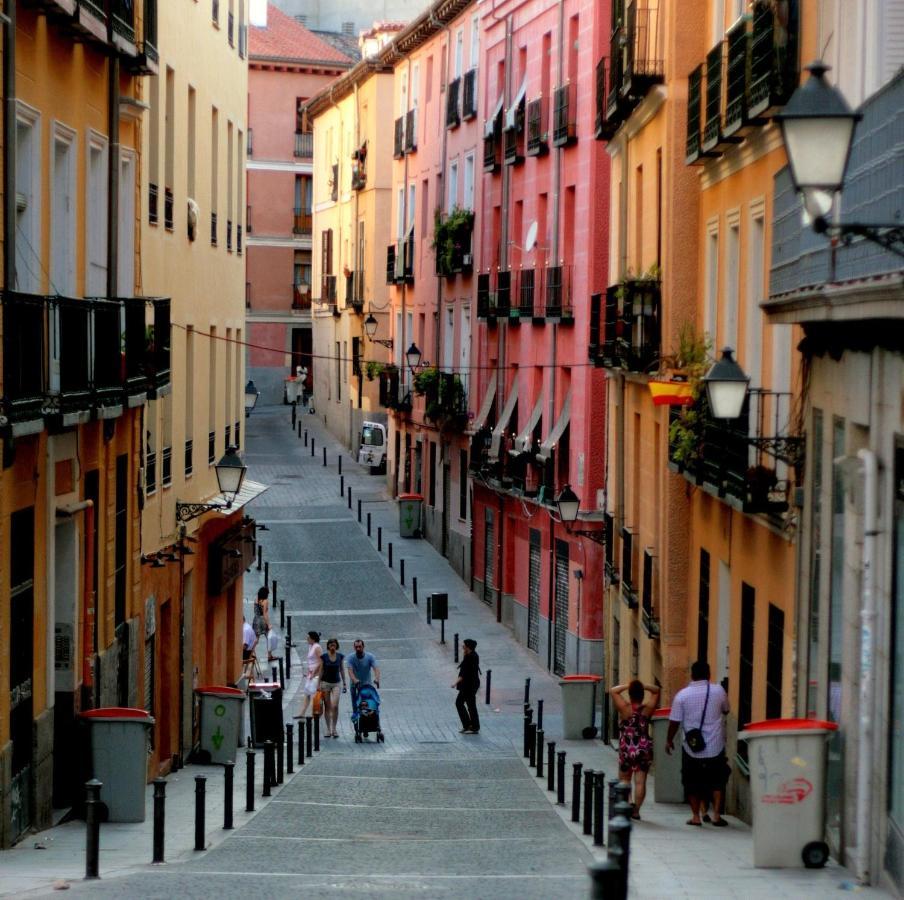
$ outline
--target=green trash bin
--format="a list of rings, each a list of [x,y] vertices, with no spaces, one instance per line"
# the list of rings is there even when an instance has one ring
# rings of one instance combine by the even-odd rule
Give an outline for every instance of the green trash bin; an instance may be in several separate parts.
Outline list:
[[[565,675],[559,683],[562,691],[563,738],[567,740],[574,740],[596,736],[595,717],[597,687],[601,680],[600,676],[585,674]]]
[[[423,496],[419,494],[408,493],[398,495],[399,521],[399,527],[400,537],[421,537],[421,512]]]
[[[200,699],[200,750],[210,754],[211,764],[222,764],[236,761],[237,751],[241,737],[243,714],[244,692],[236,688],[217,685],[199,687],[195,690]]]
[[[148,735],[156,720],[143,709],[112,707],[92,710],[82,713],[80,717],[89,726],[90,734],[92,777],[102,782],[100,800],[107,810],[107,822],[144,822],[148,759]]]
[[[671,707],[656,709],[651,717],[653,748],[654,801],[658,803],[683,803],[685,799],[682,777],[681,729],[677,732],[674,751],[670,756],[666,750],[666,745]]]

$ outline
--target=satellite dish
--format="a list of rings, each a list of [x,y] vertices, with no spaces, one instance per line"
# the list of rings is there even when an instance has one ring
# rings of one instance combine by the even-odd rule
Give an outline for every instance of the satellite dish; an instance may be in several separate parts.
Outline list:
[[[530,252],[534,247],[536,243],[538,226],[537,222],[535,219],[530,225],[528,229],[525,241],[525,251]]]

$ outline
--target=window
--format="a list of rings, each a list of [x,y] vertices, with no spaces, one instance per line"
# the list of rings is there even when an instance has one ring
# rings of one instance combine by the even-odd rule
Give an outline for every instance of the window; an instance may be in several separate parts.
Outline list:
[[[185,390],[184,423],[185,440],[184,455],[184,472],[186,477],[191,476],[193,469],[193,437],[194,415],[194,389]],[[193,325],[187,323],[185,333],[185,384],[192,387],[195,382],[194,349],[195,345],[195,337]]]
[[[461,308],[460,319],[459,342],[459,375],[466,393],[468,389],[470,369],[471,330],[470,305],[463,305]]]
[[[762,341],[763,325],[762,314],[759,305],[763,298],[764,274],[764,221],[763,214],[751,216],[748,243],[748,256],[746,272],[745,358],[744,366],[751,378],[751,386],[762,386]]]
[[[698,614],[697,637],[697,648],[696,659],[702,661],[708,661],[709,616],[710,600],[710,555],[705,549],[701,548],[699,562]]]
[[[72,296],[75,292],[75,238],[76,230],[75,217],[76,211],[75,132],[58,123],[54,123],[51,216],[51,263],[50,270],[51,288],[54,292]]]
[[[459,455],[459,517],[462,521],[467,519],[468,503],[468,454],[467,450],[460,450]]]
[[[225,353],[224,392],[224,419],[227,430],[233,421],[232,410],[232,396],[233,362],[233,352],[234,344],[232,334],[232,329],[227,327],[225,330],[225,343],[224,347]],[[230,441],[227,440],[225,447],[229,447]]]
[[[234,153],[234,127],[232,121],[227,121],[227,139],[226,200],[227,238],[227,250],[232,250],[233,199],[233,175]]]
[[[416,210],[416,187],[414,183],[409,185],[408,192],[408,199],[407,212],[408,218],[406,230],[406,234],[413,232]]]
[[[739,279],[740,255],[740,228],[738,219],[734,218],[728,224],[725,273],[726,277],[724,303],[724,331],[720,338],[720,346],[738,347]]]
[[[774,605],[770,603],[768,607],[768,635],[766,681],[766,719],[780,718],[782,713],[782,689],[784,646],[784,612]]]
[[[208,350],[209,354],[208,369],[208,464],[213,465],[216,459],[216,425],[217,421],[216,412],[217,359],[217,326],[211,325],[209,329]]]
[[[447,305],[445,311],[445,319],[443,325],[443,333],[442,337],[443,345],[443,351],[442,368],[447,371],[451,371],[454,367],[455,307],[452,305]]]
[[[211,243],[216,244],[217,240],[217,219],[218,197],[217,193],[218,183],[218,157],[219,153],[218,138],[218,110],[214,107],[211,114],[211,144],[210,167],[211,184],[210,189],[211,230]]]
[[[453,78],[458,78],[462,75],[464,44],[464,28],[459,28],[455,35],[453,67]]]
[[[823,547],[823,524],[822,520],[824,481],[823,467],[824,439],[824,420],[822,410],[814,407],[812,414],[812,433],[810,454],[812,470],[812,487],[807,493],[811,498],[810,529],[811,533],[809,569],[810,573],[808,632],[808,682],[807,717],[817,717],[819,690],[824,681],[820,660],[820,617]]]
[[[479,13],[472,16],[471,24],[470,47],[470,67],[473,68],[477,67],[479,60],[480,36],[480,26]]]
[[[132,296],[134,288],[135,236],[134,194],[135,188],[136,155],[133,150],[122,148],[120,154],[119,200],[118,221],[118,267],[117,271],[118,283],[117,288],[120,296]]]
[[[458,193],[458,173],[459,165],[457,159],[450,164],[449,172],[447,208],[447,213],[451,213],[457,203]]]
[[[117,627],[123,624],[127,617],[127,589],[126,564],[128,557],[128,497],[129,493],[128,464],[129,459],[127,454],[122,454],[116,457],[115,472],[115,507],[114,532],[114,620]]]
[[[719,251],[718,228],[717,220],[708,226],[706,242],[706,270],[704,324],[704,332],[712,339],[716,339],[717,317],[717,307],[719,264],[718,257]]]
[[[108,212],[107,201],[107,158],[108,148],[106,139],[92,132],[88,139],[87,220],[86,234],[87,252],[86,293],[90,296],[104,296],[106,292],[107,267],[106,238]]]
[[[473,151],[464,156],[463,192],[462,208],[470,210],[474,210],[474,188],[475,166],[475,156]]]
[[[397,194],[397,208],[396,212],[397,218],[397,227],[396,232],[398,241],[401,241],[405,233],[405,195],[403,187],[399,187]]]
[[[340,341],[335,341],[335,362],[336,360],[335,373],[336,399],[337,403],[341,402],[341,386],[342,376],[341,378],[342,363],[340,351]]]
[[[399,109],[399,115],[403,116],[407,113],[408,75],[407,69],[403,69],[400,76]]]
[[[148,218],[149,224],[158,224],[159,153],[160,133],[160,80],[158,76],[153,76],[149,79],[149,89],[148,170],[149,185],[148,206]]]
[[[174,169],[175,141],[175,77],[173,68],[166,67],[165,101],[164,170],[165,202],[165,226],[170,229],[174,228],[173,217],[173,193],[175,176]]]
[[[755,644],[754,638],[756,597],[754,588],[742,581],[741,592],[741,619],[738,685],[738,723],[744,725],[752,720],[753,676]],[[747,749],[746,742],[738,742],[738,755],[747,760]]]
[[[348,346],[347,341],[343,341],[342,348],[342,364],[341,368],[342,372],[342,382],[348,384],[348,367],[347,363],[348,357]]]
[[[196,199],[196,187],[195,183],[196,165],[196,90],[189,85],[188,90],[188,119],[186,152],[187,156],[187,190],[189,198]]]
[[[428,502],[430,506],[436,507],[436,452],[437,444],[433,441],[429,441],[428,466],[429,464],[428,483],[429,492],[428,495]]]

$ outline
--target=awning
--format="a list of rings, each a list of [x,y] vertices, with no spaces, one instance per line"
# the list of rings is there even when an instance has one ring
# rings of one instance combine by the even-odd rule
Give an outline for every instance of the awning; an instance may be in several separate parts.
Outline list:
[[[511,104],[507,110],[505,120],[505,130],[514,129],[516,125],[516,116],[518,108],[524,103],[526,93],[527,81],[527,75],[525,74],[519,89]]]
[[[691,405],[694,401],[692,384],[685,382],[672,382],[650,381],[648,386],[654,405],[666,405],[670,406],[681,405]]]
[[[570,421],[571,388],[566,394],[562,408],[558,418],[554,426],[545,440],[541,443],[538,455],[539,460],[546,462],[551,457],[552,453],[562,436]]]
[[[485,125],[484,137],[488,138],[492,137],[495,129],[495,123],[502,111],[504,102],[504,92],[501,93],[497,102],[493,108],[492,112],[486,120]]]
[[[270,486],[250,480],[245,477],[240,490],[228,509],[225,507],[229,500],[225,495],[219,495],[213,498],[211,502],[222,504],[223,508],[219,509],[220,513],[227,516],[232,514],[267,490]]]
[[[544,394],[541,389],[535,405],[528,421],[525,427],[518,435],[515,439],[513,448],[509,451],[511,455],[516,455],[527,452],[531,448],[534,431],[542,416],[542,410]]]
[[[467,432],[473,434],[477,432],[484,427],[490,412],[496,391],[496,375],[494,373],[489,382],[482,402],[479,411],[475,417],[469,424]]]
[[[513,380],[512,386],[504,407],[495,428],[493,430],[488,456],[489,461],[497,461],[499,454],[499,450],[502,436],[507,427],[518,399],[518,382],[517,377]]]

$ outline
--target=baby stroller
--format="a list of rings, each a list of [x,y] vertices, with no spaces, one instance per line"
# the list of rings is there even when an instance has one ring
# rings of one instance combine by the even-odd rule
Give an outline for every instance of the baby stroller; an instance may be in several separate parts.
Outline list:
[[[357,692],[357,708],[353,709],[351,717],[355,730],[355,743],[362,743],[368,734],[376,733],[377,742],[381,743],[385,741],[384,735],[381,729],[379,713],[380,705],[380,695],[373,684],[361,684]]]

